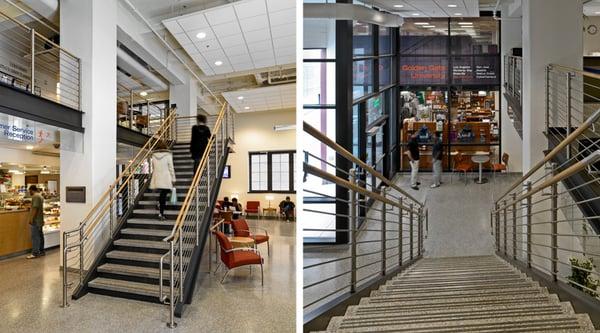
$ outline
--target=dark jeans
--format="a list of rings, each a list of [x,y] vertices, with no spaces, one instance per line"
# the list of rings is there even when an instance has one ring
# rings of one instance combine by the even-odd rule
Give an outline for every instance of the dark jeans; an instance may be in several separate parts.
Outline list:
[[[42,226],[40,226],[33,224],[34,225],[30,225],[32,242],[32,254],[36,256],[39,255],[43,254],[45,252],[44,247],[45,247],[44,242],[44,237],[42,229]]]
[[[201,157],[199,158],[194,158],[194,162],[193,173],[195,174],[199,166],[201,161]],[[192,178],[194,177],[193,175]]]
[[[159,192],[159,206],[160,214],[163,215],[164,215],[164,211],[166,206],[166,202],[167,196],[173,190],[169,189],[160,189]]]
[[[294,210],[292,209],[282,209],[283,212],[286,218],[286,220],[290,220],[289,219],[294,217]]]

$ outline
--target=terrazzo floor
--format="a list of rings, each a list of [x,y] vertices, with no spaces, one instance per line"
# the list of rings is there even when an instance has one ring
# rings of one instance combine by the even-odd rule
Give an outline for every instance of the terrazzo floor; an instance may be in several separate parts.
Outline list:
[[[271,238],[271,256],[266,255],[266,245],[258,247],[265,259],[265,275],[264,288],[260,284],[260,271],[254,268],[251,276],[249,269],[241,268],[231,272],[223,285],[219,283],[223,271],[216,275],[208,273],[208,261],[204,259],[192,304],[186,308],[183,318],[177,318],[178,327],[174,330],[166,327],[168,316],[167,306],[92,294],[88,294],[76,301],[71,300],[71,307],[64,309],[59,307],[62,295],[62,281],[59,269],[59,250],[49,251],[46,257],[28,261],[23,256],[0,261],[0,332],[175,332],[295,332],[295,224],[271,220],[249,222],[267,229]]]

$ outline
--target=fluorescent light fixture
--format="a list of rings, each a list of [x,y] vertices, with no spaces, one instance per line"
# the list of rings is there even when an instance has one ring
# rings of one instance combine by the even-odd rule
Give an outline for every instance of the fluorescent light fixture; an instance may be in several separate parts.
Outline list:
[[[471,22],[458,22],[459,25],[473,25],[473,23]]]
[[[485,91],[478,91],[478,95],[481,96],[487,96],[487,92]]]
[[[245,106],[244,108],[245,110],[249,110],[251,108],[249,106]]]
[[[50,172],[45,165],[42,170],[41,169],[40,174],[50,174]]]
[[[27,148],[25,149],[29,150],[33,150],[35,148],[33,146],[29,145],[25,147]]]
[[[429,23],[427,22],[416,22],[413,24],[418,25],[429,25]]]
[[[214,64],[217,66],[220,66],[224,63],[222,61],[218,60],[217,62],[216,60]]]
[[[198,39],[202,39],[206,38],[206,33],[204,32],[198,32],[196,35],[196,36]]]
[[[295,130],[296,128],[296,124],[285,124],[281,125],[276,125],[273,127],[274,131],[280,131]]]
[[[244,98],[244,96],[238,96],[237,99],[239,100],[243,100]]]
[[[462,16],[462,13],[456,13],[453,15],[458,16]]]
[[[405,5],[398,4],[396,5],[395,5],[392,7],[399,8],[403,8],[404,6]]]
[[[16,174],[21,174],[21,171],[14,169],[12,169],[7,172],[11,173]]]
[[[435,25],[423,25],[425,26],[421,26],[424,28],[435,28]]]
[[[596,12],[593,13],[599,15],[600,15],[600,11],[596,11]]]
[[[140,96],[145,97],[149,94],[145,91],[141,91],[143,92],[140,92]]]
[[[455,4],[449,4],[448,7],[451,8],[455,8],[458,6]]]
[[[412,16],[418,16],[421,14],[419,13],[412,13]]]

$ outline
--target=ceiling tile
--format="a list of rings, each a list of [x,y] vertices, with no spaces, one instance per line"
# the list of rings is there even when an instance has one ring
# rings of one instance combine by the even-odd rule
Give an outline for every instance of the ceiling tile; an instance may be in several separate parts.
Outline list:
[[[233,35],[240,34],[241,32],[238,21],[234,21],[236,22],[232,22],[216,25],[213,26],[213,30],[217,36],[219,38],[220,38]]]
[[[211,40],[201,41],[194,43],[199,51],[202,52],[206,51],[213,50],[221,49],[221,46],[216,39]]]
[[[220,44],[221,44],[223,48],[225,48],[237,45],[245,44],[244,37],[240,34],[236,34],[238,35],[233,35],[220,38],[219,37]]]
[[[180,18],[176,18],[179,24],[185,31],[203,28],[208,27],[209,25],[203,14],[199,13],[191,15]]]
[[[213,40],[217,38],[210,27],[204,27],[206,28],[196,29],[186,31],[188,37],[191,41],[196,42],[206,40]],[[207,35],[206,36],[205,38],[201,39],[200,39],[196,37],[198,33],[199,33],[202,32]]]
[[[290,8],[281,11],[273,12],[269,13],[269,16],[270,24],[276,26],[274,25],[279,25],[296,21],[296,12],[295,8]]]
[[[209,24],[212,26],[228,22],[236,21],[237,19],[234,11],[232,6],[222,6],[217,8],[209,9],[204,13]]]
[[[247,43],[249,43],[266,40],[271,39],[271,37],[270,33],[268,29],[262,29],[264,30],[259,30],[255,31],[245,32],[244,35]]]
[[[288,37],[277,38],[273,40],[273,44],[276,49],[279,49],[289,47],[295,48],[295,36],[286,36]]]
[[[268,11],[271,12],[279,11],[285,9],[291,8],[295,8],[295,0],[266,0],[267,4]]]
[[[265,15],[259,15],[261,16],[256,16],[243,19],[240,20],[240,24],[242,28],[243,31],[251,31],[267,29],[269,28],[269,20],[267,16]]]
[[[177,21],[178,20],[171,20],[169,21],[165,21],[164,24],[167,29],[173,34],[181,33],[185,31],[182,29]]]
[[[248,1],[242,1],[238,3],[234,4],[235,9],[237,16],[241,19],[255,16],[264,15],[267,13],[266,6],[264,0],[252,0]]]
[[[294,23],[288,23],[290,24],[285,24],[281,25],[273,26],[271,33],[273,38],[277,38],[287,36],[295,36],[296,34],[296,24]]]
[[[265,51],[272,50],[273,46],[271,40],[267,40],[263,41],[252,43],[248,45],[249,50],[251,53]]]
[[[228,56],[247,55],[248,53],[248,49],[246,45],[245,44],[242,44],[238,45],[232,46],[224,49],[226,53]]]
[[[174,38],[178,41],[180,45],[184,46],[187,45],[192,44],[192,40],[190,39],[186,33],[179,33],[177,34],[173,34]]]

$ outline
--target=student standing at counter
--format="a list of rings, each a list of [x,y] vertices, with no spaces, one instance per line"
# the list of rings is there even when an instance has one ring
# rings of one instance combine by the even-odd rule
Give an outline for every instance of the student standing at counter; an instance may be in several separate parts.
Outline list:
[[[32,198],[32,204],[30,212],[29,223],[31,227],[32,247],[32,253],[25,258],[31,259],[46,255],[45,254],[44,245],[43,224],[44,226],[43,209],[43,204],[44,200],[42,196],[35,185],[31,185],[29,188],[29,193]]]
[[[410,160],[411,172],[411,188],[414,190],[419,190],[420,181],[418,183],[418,178],[419,164],[420,154],[417,140],[418,132],[415,132],[410,138],[408,145],[408,156]]]
[[[443,149],[441,137],[441,133],[437,131],[434,134],[434,142],[432,150],[433,174],[433,183],[430,188],[435,188],[439,187],[441,183],[442,163],[443,153]]]

